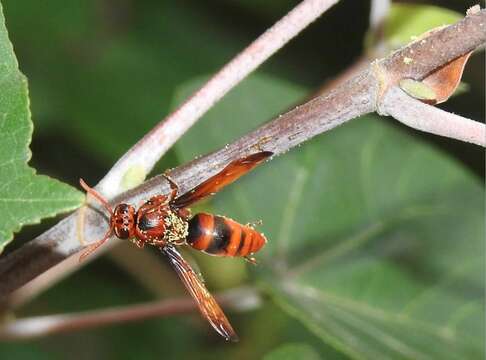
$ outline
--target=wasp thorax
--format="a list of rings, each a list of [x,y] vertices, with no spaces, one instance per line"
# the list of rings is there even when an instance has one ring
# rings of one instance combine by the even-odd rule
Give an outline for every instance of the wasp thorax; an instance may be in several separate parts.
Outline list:
[[[121,239],[126,239],[130,238],[134,236],[135,228],[135,210],[133,206],[123,203],[121,203],[115,208],[111,217],[111,223],[114,232],[117,237]]]
[[[185,240],[188,235],[188,222],[180,217],[176,213],[172,211],[168,211],[164,219],[166,231],[164,235],[164,239],[168,242],[177,244],[181,244],[185,243]]]

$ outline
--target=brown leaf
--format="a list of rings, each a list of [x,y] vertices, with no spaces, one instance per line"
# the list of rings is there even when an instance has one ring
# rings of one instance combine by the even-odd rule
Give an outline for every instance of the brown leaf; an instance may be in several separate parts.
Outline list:
[[[469,52],[462,56],[457,58],[430,74],[421,81],[435,92],[435,99],[431,104],[437,104],[445,101],[454,93],[460,82],[465,65],[472,52]]]

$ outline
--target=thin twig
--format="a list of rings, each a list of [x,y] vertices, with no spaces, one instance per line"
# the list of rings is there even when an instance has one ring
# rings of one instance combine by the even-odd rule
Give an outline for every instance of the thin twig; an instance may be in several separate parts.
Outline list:
[[[171,176],[178,184],[183,193],[213,175],[229,162],[255,152],[264,150],[280,154],[318,134],[325,132],[347,121],[376,110],[383,94],[403,78],[421,79],[434,70],[481,45],[486,42],[486,11],[482,11],[467,16],[460,22],[431,33],[426,37],[395,52],[391,56],[377,62],[327,95],[320,96],[294,109],[220,150],[178,168],[171,172]],[[6,299],[9,293],[81,249],[75,228],[77,212],[18,250],[0,259],[0,298]],[[112,203],[124,201],[136,204],[154,194],[168,192],[168,187],[165,178],[160,175],[151,179],[140,186],[113,199]],[[94,211],[87,211],[85,233],[88,239],[99,239],[106,229],[106,220]],[[414,63],[407,63],[404,59],[414,54]]]
[[[486,147],[486,129],[485,124],[457,115],[448,112],[422,102],[407,95],[404,91],[397,87],[392,87],[385,95],[380,107],[380,114],[385,115],[390,115],[406,125],[418,130],[434,134],[467,142]]]
[[[149,318],[170,316],[192,312],[196,308],[194,300],[189,297],[164,300],[154,302],[100,310],[76,313],[40,316],[18,319],[7,323],[0,327],[0,340],[23,340],[60,333],[64,333],[120,323],[138,321]],[[252,287],[242,287],[227,291],[216,296],[219,302],[227,308],[239,311],[246,311],[258,307],[261,303],[259,295]]]
[[[129,170],[135,168],[147,175],[163,155],[193,124],[230,90],[253,71],[267,59],[282,47],[339,0],[304,0],[280,20],[271,27],[218,72],[203,86],[190,97],[175,111],[162,121],[138,142],[124,155],[117,162],[97,186],[97,190],[109,199],[128,189],[123,187],[122,180]]]

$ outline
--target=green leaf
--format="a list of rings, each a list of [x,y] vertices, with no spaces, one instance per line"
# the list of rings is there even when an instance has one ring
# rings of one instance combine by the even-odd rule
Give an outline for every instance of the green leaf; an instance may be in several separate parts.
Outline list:
[[[464,15],[445,8],[434,6],[418,4],[404,4],[394,3],[391,7],[390,13],[386,21],[384,31],[385,35],[385,39],[390,49],[395,49],[408,43],[418,36],[434,28],[455,23],[464,17]]]
[[[23,225],[37,223],[43,218],[73,209],[80,205],[83,199],[83,194],[65,184],[45,176],[35,175],[35,170],[29,167],[27,163],[31,156],[28,146],[32,135],[33,127],[30,116],[27,81],[18,68],[18,64],[8,37],[2,10],[0,5],[0,129],[2,136],[0,143],[0,211],[2,215],[0,219],[0,252],[13,236],[13,232],[18,231]]]
[[[287,344],[279,347],[268,354],[262,359],[266,360],[319,360],[320,358],[319,354],[310,346],[306,344],[296,343],[294,344]]]
[[[429,145],[425,144],[374,116],[367,116],[326,133],[260,167],[210,200],[214,212],[232,217],[242,223],[263,219],[262,230],[270,241],[258,255],[259,265],[253,272],[262,286],[287,313],[299,320],[324,342],[351,358],[364,359],[440,358],[445,359],[480,358],[484,356],[484,193],[481,183],[459,164]],[[178,144],[177,152],[185,160],[219,147],[289,107],[305,95],[303,90],[267,76],[255,76],[244,82],[203,118]],[[189,84],[183,92],[187,94],[195,84]]]
[[[433,89],[422,82],[411,79],[404,79],[400,81],[400,88],[403,90],[409,95],[417,99],[424,100],[432,100],[436,99],[436,94]]]

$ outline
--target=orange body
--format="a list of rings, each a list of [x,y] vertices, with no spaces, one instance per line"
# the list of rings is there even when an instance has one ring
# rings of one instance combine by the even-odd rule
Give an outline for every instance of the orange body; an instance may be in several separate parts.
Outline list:
[[[265,245],[267,240],[264,235],[258,232],[249,225],[242,225],[231,219],[221,216],[214,215],[206,213],[198,213],[189,222],[188,235],[186,239],[187,244],[196,249],[212,255],[220,256],[245,257],[257,252]]]

